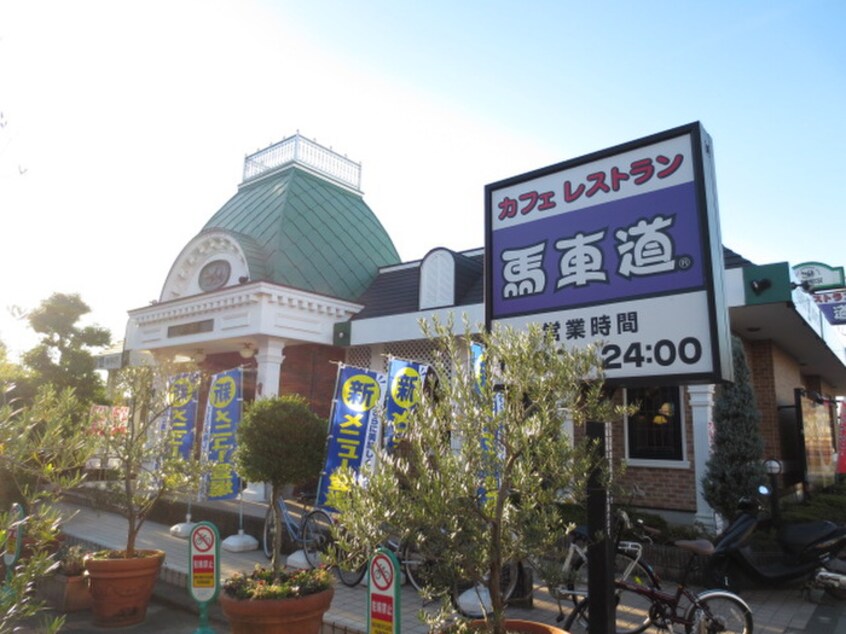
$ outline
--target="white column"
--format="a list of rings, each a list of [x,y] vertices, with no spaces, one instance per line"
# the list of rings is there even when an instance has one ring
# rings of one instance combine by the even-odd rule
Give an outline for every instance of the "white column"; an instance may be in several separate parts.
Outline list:
[[[284,359],[284,341],[276,339],[268,339],[260,343],[256,356],[257,366],[256,391],[256,400],[263,398],[278,396],[281,371],[281,365]],[[243,499],[254,501],[267,501],[268,490],[263,482],[249,482],[243,493]]]
[[[715,527],[715,519],[713,510],[703,497],[702,480],[705,476],[707,462],[711,454],[711,446],[713,410],[715,385],[693,385],[687,387],[692,416],[695,479],[696,485],[696,521],[712,531]]]
[[[281,366],[284,360],[284,342],[277,339],[269,339],[261,343],[256,355],[257,365],[256,399],[278,396],[281,371]]]

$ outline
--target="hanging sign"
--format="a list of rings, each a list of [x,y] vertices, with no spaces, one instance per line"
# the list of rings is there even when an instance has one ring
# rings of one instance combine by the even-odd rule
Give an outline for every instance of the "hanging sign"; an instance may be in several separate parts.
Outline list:
[[[400,634],[401,616],[399,573],[399,563],[395,554],[384,548],[379,548],[370,559],[368,570],[369,575],[367,610],[368,634]]]
[[[835,325],[846,325],[846,288],[840,288],[831,290],[813,293],[812,297],[819,308],[830,324]]]
[[[805,262],[794,266],[792,268],[800,283],[807,284],[812,292],[834,289],[841,289],[846,287],[846,279],[844,276],[844,267],[834,267],[818,262]]]

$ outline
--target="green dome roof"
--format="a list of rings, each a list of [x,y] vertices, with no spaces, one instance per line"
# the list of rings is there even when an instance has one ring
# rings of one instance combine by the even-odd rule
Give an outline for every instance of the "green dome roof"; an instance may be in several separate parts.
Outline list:
[[[238,241],[248,261],[251,281],[263,280],[348,300],[356,300],[376,277],[379,267],[398,263],[400,259],[391,239],[373,212],[363,200],[361,194],[308,171],[297,164],[289,163],[287,167],[243,183],[236,194],[208,221],[201,232],[224,231]]]

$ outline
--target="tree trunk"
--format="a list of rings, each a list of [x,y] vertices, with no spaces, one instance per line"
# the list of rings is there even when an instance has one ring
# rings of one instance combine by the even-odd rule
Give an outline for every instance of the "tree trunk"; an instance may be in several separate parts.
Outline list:
[[[276,484],[271,484],[271,503],[273,511],[274,532],[273,545],[273,550],[271,563],[274,574],[278,573],[281,567],[279,560],[282,544],[282,520],[280,510],[277,501],[280,489]]]

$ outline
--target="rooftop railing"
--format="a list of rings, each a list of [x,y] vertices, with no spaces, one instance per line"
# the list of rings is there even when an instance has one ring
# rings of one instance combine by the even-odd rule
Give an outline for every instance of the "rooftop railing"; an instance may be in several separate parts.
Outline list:
[[[321,145],[302,136],[298,132],[294,135],[245,157],[243,180],[246,182],[290,163],[299,163],[345,186],[360,192],[361,180],[361,165]]]

